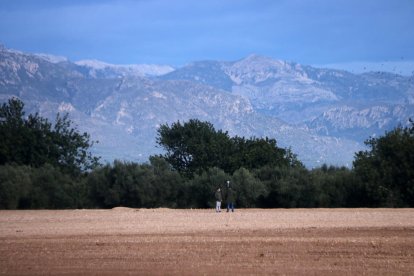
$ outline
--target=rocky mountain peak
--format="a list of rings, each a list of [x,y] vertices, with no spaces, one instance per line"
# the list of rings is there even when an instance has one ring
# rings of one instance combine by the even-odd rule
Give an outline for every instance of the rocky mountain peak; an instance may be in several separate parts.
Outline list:
[[[307,78],[306,73],[302,69],[300,65],[296,65],[288,62],[254,54],[253,54],[241,60],[235,62],[224,70],[236,84],[249,83],[258,83],[266,81],[270,79],[279,79],[283,78],[288,79],[300,79]]]
[[[91,134],[92,139],[100,141],[95,152],[109,162],[115,158],[136,161],[146,161],[149,155],[159,153],[155,143],[156,130],[161,124],[196,119],[212,122],[217,129],[228,131],[232,135],[276,138],[280,147],[290,147],[307,166],[312,167],[324,164],[341,165],[352,164],[355,151],[363,149],[363,141],[373,134],[379,135],[414,116],[414,84],[406,77],[387,74],[354,74],[344,71],[320,69],[253,54],[235,62],[211,61],[200,61],[175,69],[167,65],[117,65],[95,60],[72,62],[60,62],[48,55],[29,54],[0,47],[0,98],[4,103],[9,97],[18,96],[24,101],[29,112],[38,112],[52,120],[57,112],[69,112],[72,118],[81,129]]]

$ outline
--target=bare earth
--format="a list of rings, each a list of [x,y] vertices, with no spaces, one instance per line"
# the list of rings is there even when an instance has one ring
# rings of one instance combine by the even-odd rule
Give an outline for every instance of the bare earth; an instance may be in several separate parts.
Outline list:
[[[281,274],[322,275],[327,274],[344,275],[414,275],[414,209],[274,209],[270,210],[248,209],[239,209],[232,213],[216,213],[212,210],[188,210],[116,208],[111,210],[0,211],[0,274],[8,275],[65,274],[74,275],[85,274],[108,275],[127,274],[198,275]]]

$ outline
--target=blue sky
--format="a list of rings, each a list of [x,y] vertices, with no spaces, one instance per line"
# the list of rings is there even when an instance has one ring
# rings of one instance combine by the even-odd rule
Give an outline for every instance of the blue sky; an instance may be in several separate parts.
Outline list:
[[[67,57],[71,60],[95,59],[118,64],[147,63],[166,64],[180,66],[195,60],[238,60],[252,53],[305,64],[311,64],[360,67],[364,64],[378,65],[388,62],[409,72],[413,71],[414,57],[414,0],[408,0],[226,0],[123,0],[105,1],[57,0],[53,1],[37,0],[0,0],[0,42],[7,47],[27,52],[48,53]]]

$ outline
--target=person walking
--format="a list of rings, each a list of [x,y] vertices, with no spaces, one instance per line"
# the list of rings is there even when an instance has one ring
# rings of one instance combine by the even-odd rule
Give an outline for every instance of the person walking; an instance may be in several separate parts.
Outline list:
[[[228,187],[227,186],[226,198],[227,208],[227,213],[231,209],[233,213],[234,211],[234,206],[235,194],[233,190],[229,184],[229,181],[227,181]]]
[[[222,193],[220,188],[218,188],[215,193],[216,205],[216,212],[221,212],[221,207],[222,197]]]

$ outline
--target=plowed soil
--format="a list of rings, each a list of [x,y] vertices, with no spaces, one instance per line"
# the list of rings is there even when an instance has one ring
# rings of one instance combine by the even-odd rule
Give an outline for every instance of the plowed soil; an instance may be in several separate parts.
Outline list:
[[[216,213],[212,210],[188,210],[116,208],[111,210],[0,211],[0,274],[9,275],[67,274],[72,275],[117,275],[121,274],[146,275],[204,275],[277,274],[324,275],[328,274],[343,275],[414,275],[414,209],[274,209],[270,210],[248,209],[239,209],[232,213]]]

